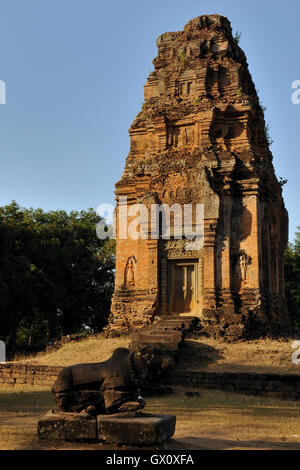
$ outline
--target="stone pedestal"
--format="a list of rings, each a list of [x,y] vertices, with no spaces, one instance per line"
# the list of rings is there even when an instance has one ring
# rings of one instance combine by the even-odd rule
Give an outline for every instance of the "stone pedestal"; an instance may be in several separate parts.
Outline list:
[[[38,423],[38,435],[40,439],[74,441],[84,441],[143,446],[149,446],[159,444],[173,436],[175,430],[176,420],[176,416],[133,412],[121,413],[114,415],[100,415],[94,416],[84,413],[71,413],[55,412],[51,409]]]
[[[103,442],[130,445],[140,445],[147,446],[159,444],[171,437],[172,437],[175,431],[176,417],[169,415],[160,415],[154,414],[142,413],[134,418],[118,416],[97,416],[98,426],[98,440]]]
[[[97,421],[96,417],[88,414],[69,413],[59,412],[53,412],[51,409],[38,423],[38,438],[45,440],[85,441],[97,441]]]

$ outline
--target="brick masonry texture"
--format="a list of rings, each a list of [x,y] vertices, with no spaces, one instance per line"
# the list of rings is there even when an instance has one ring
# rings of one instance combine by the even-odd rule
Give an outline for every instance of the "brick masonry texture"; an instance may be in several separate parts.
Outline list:
[[[51,387],[56,379],[57,375],[63,367],[59,367],[38,365],[23,364],[13,363],[0,364],[0,384],[15,385],[43,385]]]
[[[282,189],[275,175],[263,111],[249,71],[245,55],[232,35],[231,25],[227,18],[219,15],[208,15],[198,17],[188,22],[183,31],[164,33],[157,40],[158,53],[144,89],[145,102],[130,129],[130,148],[122,177],[116,185],[117,217],[121,214],[123,207],[120,197],[127,197],[129,209],[133,204],[142,203],[150,210],[153,204],[180,204],[204,204],[204,245],[202,249],[186,250],[186,240],[142,239],[123,239],[117,225],[116,276],[110,319],[111,329],[137,328],[151,323],[158,317],[174,314],[171,276],[179,262],[186,263],[186,268],[194,274],[188,291],[192,301],[184,313],[200,317],[202,328],[210,334],[231,339],[256,337],[269,333],[282,333],[288,324],[284,287],[283,255],[288,239],[288,216],[282,196]],[[150,232],[150,224],[144,223],[144,233]],[[134,219],[125,214],[128,224]]]
[[[194,388],[207,389],[211,389],[235,392],[245,394],[266,396],[268,397],[300,400],[300,375],[284,374],[270,374],[248,373],[211,372],[199,371],[184,371],[178,370],[163,381],[165,385],[177,385],[186,386]]]
[[[233,373],[229,373],[198,371],[176,370],[163,379],[162,385],[168,385],[175,386],[179,385],[193,388],[223,390],[253,395],[269,396],[269,397],[300,400],[300,375],[284,374]],[[0,364],[0,385],[29,385],[38,386],[45,385],[51,388],[56,378],[62,367],[54,367],[38,365],[26,365],[14,363]]]

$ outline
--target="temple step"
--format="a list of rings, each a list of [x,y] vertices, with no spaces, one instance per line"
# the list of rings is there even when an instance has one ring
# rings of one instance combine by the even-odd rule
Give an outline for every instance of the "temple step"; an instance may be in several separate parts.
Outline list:
[[[157,327],[161,329],[166,328],[168,329],[173,328],[178,328],[188,330],[197,324],[199,320],[199,318],[195,317],[185,317],[171,316],[173,317],[164,318],[157,323]]]
[[[197,324],[199,320],[197,317],[188,316],[186,317],[181,317],[177,315],[173,315],[168,317],[163,318],[153,325],[141,329],[136,332],[132,340],[132,347],[141,348],[147,346],[156,347],[168,351],[171,355],[172,352],[177,353],[182,345],[183,345],[185,334],[193,329]]]
[[[147,342],[150,344],[155,342],[172,343],[181,343],[184,341],[183,340],[180,336],[180,338],[172,336],[168,337],[163,335],[142,335],[139,337],[139,341],[142,342]]]
[[[150,343],[147,341],[143,342],[140,342],[139,345],[140,350],[141,348],[150,346],[154,348],[155,347],[168,352],[172,355],[173,351],[175,353],[177,353],[181,345],[182,344],[172,343],[166,343],[156,342]]]

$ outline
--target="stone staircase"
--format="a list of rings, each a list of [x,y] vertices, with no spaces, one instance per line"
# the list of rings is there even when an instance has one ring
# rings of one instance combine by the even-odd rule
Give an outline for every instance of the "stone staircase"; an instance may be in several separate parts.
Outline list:
[[[130,348],[137,348],[139,349],[146,346],[153,346],[165,351],[173,358],[176,364],[180,353],[180,350],[183,345],[186,334],[194,330],[197,326],[199,322],[199,318],[191,316],[186,316],[182,317],[178,316],[169,316],[159,320],[158,322],[150,326],[146,326],[136,331],[133,336]],[[149,379],[147,384],[144,385],[142,392],[147,396],[160,396],[172,392],[172,387],[162,384],[160,376],[155,375]]]
[[[156,323],[150,326],[146,326],[140,329],[135,332],[132,339],[131,348],[141,348],[145,346],[150,346],[157,347],[167,352],[174,357],[177,358],[180,349],[183,344],[186,333],[192,331],[197,325],[199,321],[199,318],[191,316],[174,316],[176,315],[162,318]]]

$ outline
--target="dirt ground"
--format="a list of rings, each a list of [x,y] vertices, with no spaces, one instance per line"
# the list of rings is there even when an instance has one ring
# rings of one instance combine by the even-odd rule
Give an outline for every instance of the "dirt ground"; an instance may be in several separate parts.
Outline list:
[[[185,395],[186,389],[179,389],[171,395],[158,398],[148,398],[145,412],[175,414],[177,420],[175,436],[170,440],[159,446],[149,449],[168,450],[229,450],[240,449],[255,450],[300,450],[300,403],[291,401],[274,400],[270,398],[245,396],[219,391],[200,391],[200,397],[189,397]],[[50,391],[45,389],[7,388],[0,388],[0,450],[68,450],[90,450],[135,449],[131,447],[119,447],[92,443],[40,442],[37,436],[37,422],[53,405]]]

